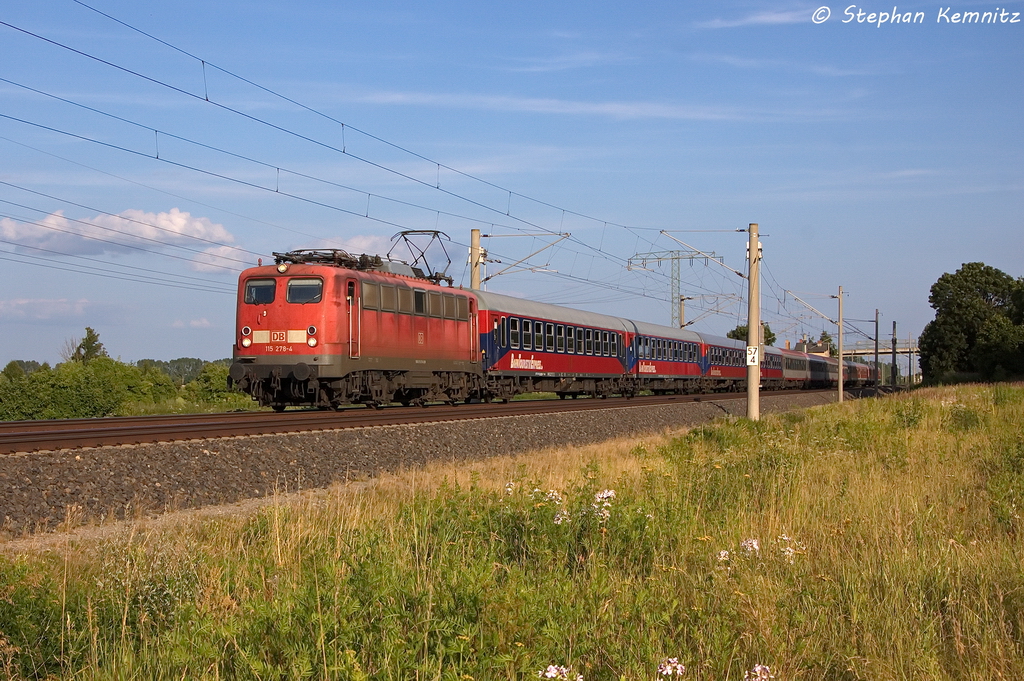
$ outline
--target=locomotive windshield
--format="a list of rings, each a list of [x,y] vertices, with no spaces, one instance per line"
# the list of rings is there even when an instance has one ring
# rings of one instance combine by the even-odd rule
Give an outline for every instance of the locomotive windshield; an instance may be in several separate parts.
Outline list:
[[[288,281],[287,290],[287,302],[301,304],[320,302],[322,297],[323,281],[318,278],[294,278]]]
[[[256,304],[260,305],[273,303],[275,296],[275,289],[276,283],[274,279],[254,279],[246,282],[244,300],[245,304]]]

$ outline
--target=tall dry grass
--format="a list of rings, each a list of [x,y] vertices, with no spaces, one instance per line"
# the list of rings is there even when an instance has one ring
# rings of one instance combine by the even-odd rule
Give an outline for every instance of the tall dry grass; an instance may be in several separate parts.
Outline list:
[[[152,532],[130,524],[114,539],[0,560],[0,669],[11,678],[176,679],[521,679],[547,673],[589,679],[652,679],[668,657],[686,666],[685,679],[741,679],[761,663],[778,679],[1004,679],[1024,677],[1024,579],[1020,514],[1024,504],[1024,386],[960,386],[769,417],[759,422],[723,421],[671,437],[616,442],[462,466],[437,465],[274,503],[252,514],[211,521],[188,521]]]

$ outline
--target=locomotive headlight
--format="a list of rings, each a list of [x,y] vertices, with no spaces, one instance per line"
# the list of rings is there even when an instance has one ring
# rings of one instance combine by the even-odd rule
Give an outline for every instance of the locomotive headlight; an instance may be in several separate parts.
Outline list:
[[[242,347],[247,348],[251,346],[252,342],[251,338],[246,337],[241,340],[241,343]]]
[[[307,334],[311,336],[315,335],[317,332],[317,327],[310,325],[307,330]]]
[[[241,329],[241,334],[244,336],[249,336],[251,333],[251,328],[247,326],[246,326]]]
[[[286,263],[281,263],[277,265],[277,269],[279,273],[283,273],[287,272],[288,268],[288,264]]]
[[[307,341],[307,345],[310,347],[315,347],[317,344],[317,339],[312,337],[310,337]]]

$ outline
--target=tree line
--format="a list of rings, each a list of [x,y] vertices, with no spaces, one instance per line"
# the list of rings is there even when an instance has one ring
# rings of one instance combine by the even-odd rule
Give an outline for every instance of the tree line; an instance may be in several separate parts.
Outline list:
[[[228,359],[209,362],[194,358],[183,358],[167,361],[147,359],[134,363],[126,363],[109,357],[95,330],[87,326],[84,338],[69,340],[61,351],[63,361],[54,366],[33,361],[12,360],[0,372],[0,420],[18,420],[64,418],[81,418],[148,413],[203,410],[217,407],[230,408],[247,408],[252,404],[248,397],[227,389]]]
[[[925,326],[919,339],[921,368],[926,379],[936,382],[959,375],[976,376],[986,380],[1001,380],[1024,376],[1024,277],[1015,279],[1007,273],[979,262],[964,263],[957,272],[944,274],[931,286],[929,303],[935,310],[935,318]]]

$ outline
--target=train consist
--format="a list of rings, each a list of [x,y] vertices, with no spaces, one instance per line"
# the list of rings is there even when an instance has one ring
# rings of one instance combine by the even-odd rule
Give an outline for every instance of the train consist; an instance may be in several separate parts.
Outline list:
[[[302,250],[275,254],[275,264],[246,269],[239,278],[236,335],[229,381],[261,404],[281,410],[290,404],[334,408],[349,404],[424,404],[430,401],[506,400],[525,392],[553,392],[562,397],[682,393],[704,393],[746,389],[745,342],[485,292],[438,285],[409,264],[366,255],[355,257],[341,250]],[[836,387],[838,360],[767,346],[761,361],[761,384],[764,389]],[[873,368],[847,361],[846,387],[856,387],[877,382]]]

